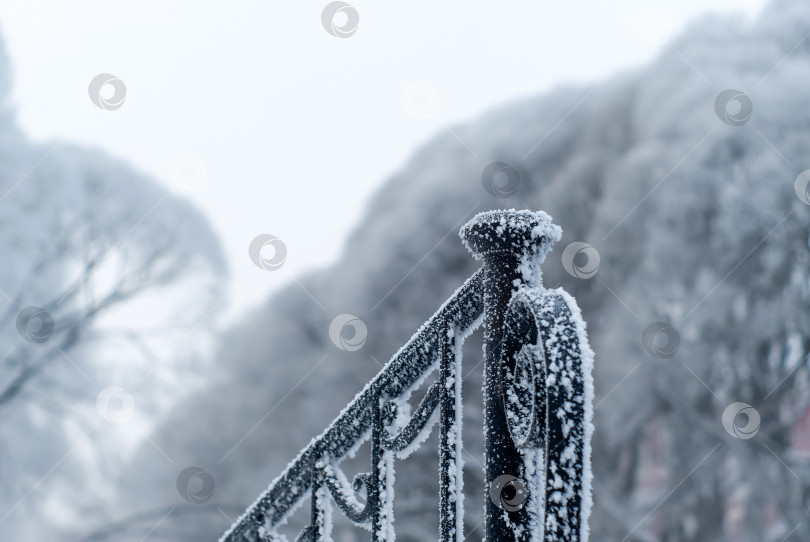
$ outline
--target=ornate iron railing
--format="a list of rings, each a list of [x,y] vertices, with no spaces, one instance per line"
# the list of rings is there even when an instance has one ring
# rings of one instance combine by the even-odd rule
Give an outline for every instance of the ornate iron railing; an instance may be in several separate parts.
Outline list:
[[[460,230],[461,239],[476,258],[483,261],[483,267],[465,282],[395,355],[318,438],[312,441],[220,540],[228,542],[285,540],[276,530],[308,495],[311,499],[311,524],[299,534],[297,541],[321,542],[330,540],[332,502],[353,523],[370,528],[373,541],[393,541],[393,467],[395,459],[404,458],[427,437],[437,410],[440,427],[440,520],[438,539],[443,542],[464,540],[461,445],[461,347],[466,337],[484,322],[485,515],[486,541],[583,541],[588,539],[587,521],[591,503],[590,450],[593,358],[575,300],[561,289],[545,290],[541,283],[539,265],[562,232],[544,212],[512,211],[482,212]],[[342,460],[370,438],[371,444],[370,472],[358,474],[350,485],[340,466]],[[407,399],[437,367],[440,372],[413,413]]]

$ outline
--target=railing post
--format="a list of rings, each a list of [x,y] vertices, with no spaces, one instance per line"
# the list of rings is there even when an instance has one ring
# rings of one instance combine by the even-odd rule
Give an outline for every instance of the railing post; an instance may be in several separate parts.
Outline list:
[[[484,384],[485,480],[486,542],[514,542],[515,535],[509,525],[527,526],[529,521],[528,512],[522,508],[512,511],[501,510],[490,496],[490,484],[502,475],[519,476],[522,471],[523,460],[511,437],[507,424],[503,402],[503,369],[500,365],[504,320],[512,294],[521,286],[540,287],[539,264],[553,242],[559,239],[560,231],[544,212],[512,211],[488,211],[478,215],[462,227],[459,235],[475,258],[483,261],[484,273],[483,283],[484,299],[484,351],[485,355]]]
[[[544,290],[540,280],[540,263],[562,232],[545,213],[509,210],[480,213],[459,231],[467,248],[484,265],[457,290],[318,438],[311,442],[220,540],[228,542],[280,539],[276,529],[309,493],[312,497],[311,523],[299,534],[298,542],[329,540],[332,503],[354,524],[372,529],[372,541],[393,541],[394,458],[419,446],[438,408],[440,421],[440,542],[463,541],[461,405],[461,351],[465,337],[484,321],[485,535],[487,542],[526,542],[553,541],[587,542],[591,494],[590,449],[593,389],[591,376],[593,353],[588,346],[584,323],[574,299],[561,289]],[[349,483],[339,464],[370,436],[372,467]],[[413,414],[407,406],[408,396],[434,368],[439,357],[440,376],[429,388]],[[366,499],[357,498],[365,486]]]

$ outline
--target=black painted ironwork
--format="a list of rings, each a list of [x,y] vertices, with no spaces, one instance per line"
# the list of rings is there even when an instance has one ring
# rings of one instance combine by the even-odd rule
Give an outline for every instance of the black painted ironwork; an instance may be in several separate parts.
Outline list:
[[[276,529],[302,500],[310,496],[311,524],[299,534],[297,541],[322,542],[330,540],[332,504],[353,523],[370,528],[372,541],[394,541],[393,513],[394,463],[421,443],[437,411],[440,429],[440,522],[437,538],[442,542],[463,541],[463,498],[461,454],[461,348],[465,338],[483,322],[485,347],[485,466],[486,486],[483,490],[487,542],[586,541],[590,497],[591,367],[592,357],[575,301],[562,290],[546,290],[541,285],[539,264],[561,232],[544,212],[512,211],[481,212],[459,232],[467,247],[484,264],[412,337],[316,440],[306,447],[221,539],[227,542],[284,541]],[[345,456],[369,439],[371,444],[371,468],[349,483],[339,464]],[[438,367],[438,379],[429,387],[418,407],[411,413],[407,401],[411,393]]]

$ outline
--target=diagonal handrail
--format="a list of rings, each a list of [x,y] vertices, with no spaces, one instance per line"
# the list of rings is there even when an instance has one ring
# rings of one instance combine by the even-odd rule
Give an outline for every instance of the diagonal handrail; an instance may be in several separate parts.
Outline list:
[[[276,525],[282,520],[287,512],[306,496],[306,492],[310,487],[312,474],[310,466],[316,453],[325,453],[333,457],[342,457],[351,449],[367,440],[372,421],[372,402],[382,395],[393,398],[399,398],[412,389],[422,376],[427,375],[435,368],[437,360],[436,345],[440,344],[439,323],[449,322],[458,329],[470,329],[483,312],[483,297],[480,270],[464,283],[392,358],[330,425],[324,432],[299,453],[296,459],[270,485],[270,489],[256,501],[225,536],[224,540],[239,540],[238,534],[249,540],[260,540],[251,537],[257,526],[262,524],[266,517],[271,525]]]
[[[312,524],[299,535],[298,541],[330,541],[332,502],[351,522],[371,528],[373,540],[393,540],[393,460],[404,458],[423,441],[436,417],[440,422],[440,516],[439,537],[442,542],[463,540],[463,505],[461,447],[461,347],[465,338],[483,322],[485,326],[486,537],[490,541],[587,540],[587,518],[590,506],[590,449],[592,385],[590,375],[592,356],[575,301],[561,290],[543,290],[538,266],[562,232],[545,213],[513,210],[481,213],[463,227],[460,234],[470,252],[484,263],[407,342],[348,405],[321,435],[311,441],[221,538],[223,542],[285,540],[276,530],[308,495],[311,499]],[[349,483],[339,466],[342,459],[371,439],[371,469]],[[440,374],[412,414],[406,400],[438,368]]]

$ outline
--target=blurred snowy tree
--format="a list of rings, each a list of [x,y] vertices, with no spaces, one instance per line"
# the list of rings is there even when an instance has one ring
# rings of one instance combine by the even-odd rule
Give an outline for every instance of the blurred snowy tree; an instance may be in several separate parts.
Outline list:
[[[97,151],[80,149],[61,142],[34,144],[20,131],[9,103],[10,74],[5,56],[0,57],[0,249],[4,264],[0,269],[0,437],[0,529],[9,540],[47,538],[50,527],[39,519],[45,517],[55,525],[71,525],[85,514],[80,510],[66,511],[64,500],[77,504],[88,498],[97,509],[99,496],[109,497],[121,463],[139,435],[144,435],[154,418],[188,390],[206,343],[203,320],[222,296],[221,287],[225,267],[216,238],[202,215],[187,202],[168,193],[146,177]],[[180,378],[187,382],[183,391],[176,388]]]

